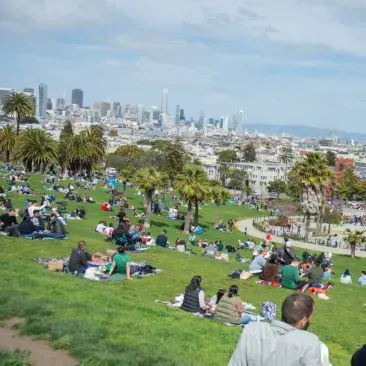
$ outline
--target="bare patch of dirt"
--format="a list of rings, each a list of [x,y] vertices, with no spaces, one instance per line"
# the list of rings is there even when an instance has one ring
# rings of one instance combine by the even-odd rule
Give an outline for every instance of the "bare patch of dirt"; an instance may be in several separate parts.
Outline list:
[[[25,319],[16,318],[12,318],[7,320],[2,328],[0,326],[0,348],[13,351],[18,350],[28,350],[30,353],[28,357],[30,361],[34,363],[35,366],[75,366],[79,364],[78,361],[73,358],[64,350],[55,350],[44,341],[34,339],[28,336],[21,336],[19,330],[13,328],[13,327],[22,323]]]

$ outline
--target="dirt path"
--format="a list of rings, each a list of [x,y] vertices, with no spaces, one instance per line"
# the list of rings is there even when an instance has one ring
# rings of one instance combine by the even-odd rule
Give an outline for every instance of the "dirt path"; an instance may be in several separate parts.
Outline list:
[[[12,351],[18,350],[27,350],[31,353],[28,357],[30,361],[34,363],[35,366],[75,366],[79,363],[64,350],[55,350],[49,346],[47,342],[33,339],[33,338],[26,336],[22,336],[18,330],[12,328],[16,325],[21,323],[25,320],[18,318],[11,318],[5,322],[5,326],[0,329],[0,348]]]

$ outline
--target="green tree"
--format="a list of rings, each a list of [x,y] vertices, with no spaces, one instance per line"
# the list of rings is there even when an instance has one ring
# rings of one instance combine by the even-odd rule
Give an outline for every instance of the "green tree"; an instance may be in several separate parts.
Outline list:
[[[274,193],[277,195],[277,199],[279,199],[281,194],[285,193],[286,191],[287,186],[285,182],[284,181],[279,179],[275,179],[275,180],[269,182],[267,186],[267,191],[270,193]]]
[[[354,258],[355,258],[356,250],[356,246],[360,245],[360,244],[365,242],[365,235],[364,237],[365,231],[363,231],[357,230],[353,231],[349,229],[346,229],[345,233],[347,236],[347,240],[349,243],[351,251],[351,257]]]
[[[16,134],[14,130],[14,127],[8,124],[0,130],[0,153],[5,154],[5,158],[7,163],[10,161],[10,157],[14,149],[16,142]]]
[[[224,186],[225,186],[228,179],[230,175],[231,170],[228,164],[220,164],[218,168],[219,177],[223,187]]]
[[[184,233],[188,234],[192,218],[193,210],[193,206],[195,206],[195,218],[194,220],[196,227],[198,223],[198,214],[199,203],[204,201],[209,193],[209,182],[207,174],[204,169],[200,166],[194,165],[190,165],[185,167],[182,174],[177,175],[175,182],[177,190],[181,196],[183,200],[188,202],[188,207],[187,214],[185,218]]]
[[[216,212],[215,216],[214,227],[216,227],[219,221],[219,213],[220,207],[226,203],[232,197],[229,191],[221,186],[221,185],[220,181],[214,180],[215,181],[211,181],[210,193],[210,197],[214,202],[216,206]]]
[[[246,194],[247,198],[253,193],[253,190],[251,186],[251,182],[250,182],[249,178],[246,178],[244,182],[244,187],[243,192]]]
[[[118,135],[118,131],[117,129],[113,129],[109,131],[109,136],[112,137],[117,137]]]
[[[308,241],[310,229],[310,224],[311,216],[316,216],[320,217],[324,202],[325,188],[332,182],[333,176],[333,172],[329,169],[327,160],[323,154],[318,152],[310,152],[306,157],[306,158],[296,163],[290,172],[289,178],[299,182],[301,190],[300,202],[306,219],[305,241]],[[320,225],[318,227],[322,226],[319,220]]]
[[[58,163],[63,171],[66,166],[68,161],[67,152],[67,148],[69,141],[74,135],[73,128],[70,120],[66,120],[64,124],[63,129],[61,130],[58,147]]]
[[[342,175],[339,180],[337,186],[335,190],[335,195],[345,200],[351,200],[355,198],[355,196],[359,194],[361,189],[361,184],[360,180],[357,176],[354,167],[347,167],[342,173]]]
[[[329,150],[326,153],[326,157],[328,161],[328,165],[332,167],[334,167],[336,162],[336,155],[333,151]]]
[[[30,128],[23,132],[19,137],[16,143],[15,152],[15,157],[23,162],[29,171],[45,171],[47,166],[57,163],[57,142],[52,138],[51,134],[42,129],[36,129]]]
[[[280,161],[286,165],[291,164],[294,159],[294,155],[293,150],[291,145],[285,145],[281,150],[280,157]]]
[[[136,174],[134,178],[134,182],[136,186],[140,187],[144,192],[145,198],[145,207],[146,213],[144,225],[145,228],[149,228],[151,224],[151,209],[153,194],[156,189],[160,189],[164,187],[165,181],[165,176],[154,168],[141,168]]]
[[[140,148],[136,145],[128,144],[129,145],[124,145],[117,148],[115,152],[115,153],[128,158],[132,161],[132,160],[142,156],[145,154],[144,150]]]
[[[248,175],[246,171],[238,169],[232,169],[229,174],[229,186],[230,188],[240,190],[240,191],[244,189],[246,179],[248,179]]]
[[[239,160],[237,156],[237,154],[235,150],[223,150],[219,152],[218,159],[219,162],[223,162],[225,163],[232,162],[236,162]]]
[[[8,95],[4,99],[2,108],[4,115],[10,117],[15,115],[17,123],[16,133],[18,136],[20,128],[20,124],[23,118],[28,117],[32,117],[35,115],[35,111],[33,99],[28,95],[24,93],[18,92],[13,91]]]
[[[243,161],[246,162],[255,162],[257,158],[256,155],[256,150],[254,145],[253,142],[251,142],[245,146],[243,150]]]

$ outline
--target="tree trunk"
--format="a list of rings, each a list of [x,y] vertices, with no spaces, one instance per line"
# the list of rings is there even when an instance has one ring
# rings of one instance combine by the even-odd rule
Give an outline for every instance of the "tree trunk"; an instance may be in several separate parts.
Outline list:
[[[216,228],[219,222],[219,205],[216,204],[216,210],[214,224],[213,223],[214,228]]]
[[[306,213],[305,220],[306,218],[305,233],[305,242],[308,242],[310,230],[311,215],[308,213]]]
[[[351,258],[355,258],[356,250],[356,244],[350,244],[351,248]]]
[[[10,159],[10,150],[6,150],[6,163],[9,163]]]
[[[21,116],[18,114],[17,117],[17,122],[16,135],[19,135],[20,127]]]
[[[194,226],[198,226],[199,222],[199,208],[198,201],[195,201],[195,207],[194,222]]]
[[[151,217],[151,212],[152,196],[153,192],[151,191],[145,191],[146,212],[146,213],[144,225],[145,228],[149,228],[150,227]]]
[[[193,206],[191,201],[188,201],[188,208],[185,220],[184,230],[184,234],[189,234],[190,225],[192,217],[193,211]]]

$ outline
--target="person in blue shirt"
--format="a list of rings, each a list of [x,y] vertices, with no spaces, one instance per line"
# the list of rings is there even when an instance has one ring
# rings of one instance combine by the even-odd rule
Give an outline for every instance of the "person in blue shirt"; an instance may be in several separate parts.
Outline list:
[[[364,286],[366,286],[366,271],[361,271],[361,275],[358,279],[358,284]]]
[[[261,249],[263,250],[260,250],[259,255],[256,256],[251,263],[249,268],[249,272],[252,274],[259,274],[263,272],[264,267],[266,263],[266,261],[264,257],[265,250]]]

